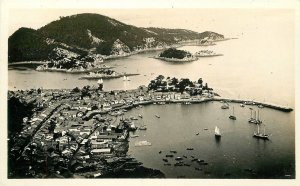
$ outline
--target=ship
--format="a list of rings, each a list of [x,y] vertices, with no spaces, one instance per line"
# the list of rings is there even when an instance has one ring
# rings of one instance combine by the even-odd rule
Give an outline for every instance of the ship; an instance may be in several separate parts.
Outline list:
[[[259,109],[258,111],[257,118],[256,115],[256,111],[254,111],[254,118],[252,115],[252,108],[250,108],[251,112],[251,115],[249,120],[247,121],[250,123],[257,124],[261,124],[262,122],[259,117]]]
[[[265,124],[264,127],[263,133],[260,132],[260,128],[258,123],[257,125],[257,130],[258,131],[254,132],[253,137],[261,139],[268,140],[270,135],[265,133]]]
[[[233,106],[233,111],[232,115],[229,116],[230,119],[235,120],[236,120],[236,116],[234,114],[234,108]]]

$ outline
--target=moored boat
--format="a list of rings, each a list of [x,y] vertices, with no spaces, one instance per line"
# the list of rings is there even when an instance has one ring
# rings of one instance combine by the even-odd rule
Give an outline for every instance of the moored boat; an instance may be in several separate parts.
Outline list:
[[[221,137],[220,129],[216,126],[215,129],[215,137]]]

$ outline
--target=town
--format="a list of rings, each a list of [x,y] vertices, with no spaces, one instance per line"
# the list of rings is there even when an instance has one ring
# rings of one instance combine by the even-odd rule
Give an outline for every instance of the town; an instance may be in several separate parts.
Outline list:
[[[127,139],[129,136],[130,131],[138,129],[132,123],[135,117],[124,118],[123,115],[129,109],[141,107],[142,105],[159,103],[164,104],[171,101],[190,104],[189,100],[197,100],[201,101],[214,96],[212,89],[207,88],[207,84],[202,87],[202,79],[194,83],[187,79],[165,78],[161,75],[149,83],[149,87],[143,86],[133,90],[102,91],[103,84],[99,84],[99,87],[94,87],[86,86],[81,89],[76,87],[72,90],[50,90],[36,89],[16,91],[9,91],[8,96],[8,100],[15,99],[26,105],[33,104],[33,113],[31,117],[24,117],[19,131],[9,131],[9,156],[10,172],[9,176],[14,177],[45,177],[49,176],[60,177],[69,177],[75,172],[77,176],[88,177],[98,177],[105,176],[119,169],[130,171],[141,165],[141,163],[127,156],[128,144]],[[10,125],[21,125],[14,123]],[[13,115],[17,113],[10,113]]]

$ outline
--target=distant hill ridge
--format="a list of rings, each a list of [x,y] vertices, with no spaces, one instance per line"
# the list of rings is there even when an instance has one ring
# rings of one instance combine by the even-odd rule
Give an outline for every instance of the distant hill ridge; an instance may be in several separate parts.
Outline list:
[[[9,62],[42,60],[49,60],[55,48],[61,48],[79,54],[77,55],[98,54],[107,56],[114,55],[124,55],[139,50],[168,46],[168,45],[175,44],[180,41],[198,39],[208,38],[212,40],[224,39],[223,35],[216,33],[207,31],[202,33],[198,33],[193,31],[182,29],[146,28],[141,28],[126,24],[103,15],[86,13],[85,14],[81,14],[63,17],[44,26],[37,30],[26,28],[21,28],[11,35],[8,40],[8,58]]]

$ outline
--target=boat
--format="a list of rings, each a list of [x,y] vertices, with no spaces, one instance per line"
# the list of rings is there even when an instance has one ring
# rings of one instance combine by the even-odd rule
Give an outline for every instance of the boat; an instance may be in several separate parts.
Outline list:
[[[241,105],[240,103],[240,107],[244,107],[246,106],[242,103]]]
[[[235,120],[236,120],[236,116],[234,114],[234,108],[233,106],[233,111],[232,115],[229,116],[230,119]]]
[[[268,140],[270,135],[265,133],[265,126],[262,134],[260,131],[260,128],[258,123],[257,125],[257,131],[255,132],[254,133],[253,137],[261,139]]]
[[[137,115],[141,118],[143,118],[143,116],[141,114]]]
[[[194,150],[194,148],[187,148],[187,150]]]
[[[215,137],[221,137],[220,129],[216,126],[215,129]]]
[[[103,84],[103,79],[102,78],[98,80],[97,83],[99,84]]]
[[[142,125],[144,126],[139,127],[139,130],[147,130],[147,129],[146,125]]]
[[[252,117],[252,109],[250,109],[251,111],[251,116],[249,120],[247,121],[250,123],[257,124],[261,124],[262,122],[259,117],[259,109],[258,111],[257,118],[256,115],[256,111],[254,111],[254,117]]]
[[[158,115],[154,115],[158,118],[160,118],[160,116]]]
[[[259,108],[263,108],[264,106],[260,104],[261,105],[258,105]]]
[[[181,157],[176,157],[175,160],[178,161],[183,160],[183,158]]]
[[[166,157],[174,157],[174,155],[166,155]]]
[[[130,81],[129,77],[125,75],[124,77],[123,75],[123,81]]]
[[[228,109],[229,107],[228,103],[227,102],[223,102],[225,103],[221,106],[221,109]]]
[[[132,135],[129,137],[134,138],[136,138],[140,136],[138,135]]]

